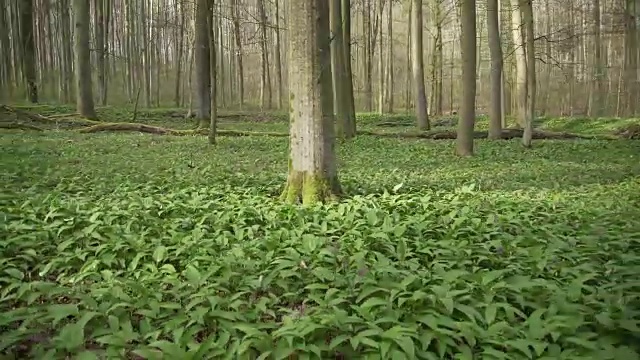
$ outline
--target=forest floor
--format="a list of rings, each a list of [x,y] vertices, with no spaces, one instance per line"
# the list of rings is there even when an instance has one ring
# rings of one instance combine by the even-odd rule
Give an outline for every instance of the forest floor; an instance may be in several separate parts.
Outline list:
[[[92,134],[63,130],[38,131],[1,129],[0,138],[0,354],[14,358],[65,358],[94,359],[115,356],[136,359],[267,358],[474,359],[639,359],[640,349],[640,245],[640,142],[636,140],[584,139],[535,141],[532,149],[523,149],[517,139],[501,141],[477,140],[475,158],[457,158],[453,153],[454,141],[362,136],[338,144],[339,176],[348,197],[339,202],[305,208],[286,205],[276,199],[286,180],[288,140],[280,136],[220,137],[216,147],[209,147],[203,137],[104,132]],[[611,135],[639,120],[542,119],[537,125],[541,130],[588,135]],[[220,119],[221,130],[287,132],[287,115],[234,114]],[[363,115],[358,120],[359,129],[393,133],[412,130],[412,117]],[[165,110],[140,110],[136,121],[159,127],[186,130],[194,128],[194,123]],[[100,109],[104,121],[131,121],[130,109]],[[43,106],[27,110],[45,116],[73,113],[72,108]],[[452,128],[456,119],[438,119],[441,128]]]

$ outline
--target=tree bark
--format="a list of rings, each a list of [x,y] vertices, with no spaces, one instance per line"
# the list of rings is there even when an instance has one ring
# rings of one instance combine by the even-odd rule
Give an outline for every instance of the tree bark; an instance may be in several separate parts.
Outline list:
[[[353,80],[351,45],[351,0],[341,0],[341,11],[343,27],[342,35],[343,34],[344,57],[345,57],[344,61],[346,74],[345,85],[348,107],[349,134],[352,138],[356,133],[356,119],[355,104]]]
[[[74,0],[73,4],[75,28],[74,41],[75,50],[76,84],[77,110],[79,114],[84,117],[90,119],[96,119],[97,117],[94,106],[91,71],[90,43],[89,39],[90,33],[90,11],[88,2],[85,0]]]
[[[210,0],[211,11],[209,15],[209,40],[210,60],[209,64],[210,68],[210,83],[211,87],[210,102],[210,117],[208,139],[210,145],[214,145],[216,142],[217,118],[217,65],[216,42],[220,40],[215,37],[214,25],[215,16],[215,0]]]
[[[490,111],[489,134],[489,139],[500,139],[502,128],[502,90],[503,58],[500,33],[498,0],[487,0],[487,21],[488,39],[491,61],[491,104]]]
[[[261,74],[260,91],[261,107],[263,110],[272,108],[272,98],[269,61],[269,53],[267,47],[267,19],[264,4],[264,0],[258,0],[258,7],[260,19],[260,36],[261,58],[261,66],[262,70]]]
[[[517,108],[518,109],[517,116],[518,123],[521,127],[525,126],[527,114],[527,60],[525,52],[525,43],[523,33],[524,27],[519,0],[511,0],[512,8],[512,33],[515,50],[514,53],[516,65],[516,89],[518,105]]]
[[[460,156],[469,156],[473,155],[473,134],[475,119],[476,74],[476,19],[475,0],[461,0],[460,8],[461,18],[461,41],[462,73],[462,101],[460,109],[460,120],[458,124],[456,144],[456,153]]]
[[[33,13],[34,11],[33,0],[20,0],[20,36],[23,53],[22,52],[23,72],[27,87],[27,98],[32,103],[38,103],[38,87],[36,81],[36,52],[34,26]]]
[[[206,129],[209,125],[210,119],[210,52],[209,46],[210,40],[209,19],[210,15],[209,4],[209,0],[196,0],[195,25],[195,37],[194,52],[196,73],[195,80],[195,94],[197,107],[196,112],[196,116],[199,120],[199,126]]]
[[[533,122],[535,115],[536,81],[535,59],[534,26],[534,22],[532,4],[532,0],[521,0],[521,5],[526,42],[526,69],[527,83],[526,115],[524,127],[524,131],[522,140],[524,147],[530,147],[533,133]]]
[[[423,39],[423,31],[422,0],[412,0],[412,24],[411,28],[412,52],[412,67],[414,90],[416,118],[418,128],[421,130],[429,130],[430,126],[427,107],[426,91],[424,81]]]
[[[238,85],[239,101],[240,108],[242,109],[244,102],[244,78],[243,55],[243,47],[241,34],[240,21],[240,11],[238,2],[241,0],[231,0],[233,15],[233,28],[236,47],[237,76]]]
[[[337,118],[337,122],[338,136],[346,138],[352,137],[349,115],[349,110],[347,101],[346,76],[346,71],[344,63],[345,59],[342,28],[341,0],[329,0],[330,12],[331,44],[331,64],[332,76],[334,113]]]
[[[334,120],[332,98],[329,14],[329,3],[325,0],[310,0],[306,1],[288,1],[290,18],[289,29],[289,71],[291,107],[291,122],[289,172],[287,182],[282,195],[283,200],[292,203],[301,202],[305,205],[332,199],[340,193],[340,185],[338,180],[334,146],[335,138],[333,124]]]

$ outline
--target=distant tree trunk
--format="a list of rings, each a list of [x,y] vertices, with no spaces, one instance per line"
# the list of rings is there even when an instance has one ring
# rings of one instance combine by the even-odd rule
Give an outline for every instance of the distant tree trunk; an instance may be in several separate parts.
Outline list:
[[[334,147],[335,138],[333,126],[334,120],[332,98],[329,14],[329,3],[325,0],[308,0],[306,1],[288,1],[290,18],[289,25],[289,69],[291,108],[291,118],[289,172],[287,181],[282,197],[286,202],[295,203],[301,201],[305,205],[332,199],[341,192],[338,178]]]
[[[6,14],[8,12],[5,6],[0,6],[0,101],[11,99],[13,92],[13,86],[11,76],[11,48],[9,34],[9,27],[10,29],[8,18]]]
[[[72,103],[73,80],[74,76],[73,69],[73,55],[72,46],[73,40],[70,25],[71,21],[69,12],[70,8],[69,0],[60,0],[59,4],[60,10],[60,22],[62,42],[61,56],[62,62],[62,98],[65,103]]]
[[[211,77],[210,72],[210,51],[209,47],[210,31],[208,27],[210,14],[209,7],[209,0],[196,0],[195,25],[195,37],[194,52],[196,73],[195,80],[195,94],[197,107],[196,112],[196,116],[199,120],[199,126],[202,128],[208,128],[210,120],[210,85],[210,81]]]
[[[350,134],[356,135],[356,121],[355,102],[353,84],[352,59],[351,50],[351,0],[342,0],[341,3],[342,8],[341,11],[343,27],[343,41],[344,49],[346,78],[345,80],[346,84],[345,87],[347,92],[348,112],[348,116],[350,128]]]
[[[73,4],[75,27],[74,42],[75,48],[76,86],[77,110],[80,115],[89,119],[96,119],[97,117],[94,106],[91,71],[90,36],[90,11],[88,1],[84,0],[74,0]]]
[[[242,109],[244,102],[244,78],[243,55],[243,48],[241,31],[240,24],[240,10],[238,2],[240,0],[231,0],[232,3],[234,36],[236,45],[237,78],[238,83],[239,101],[240,108]]]
[[[384,108],[385,78],[384,57],[383,42],[383,27],[382,27],[384,4],[385,4],[384,0],[378,0],[377,16],[378,30],[377,37],[378,35],[378,48],[379,48],[378,65],[378,113],[381,114],[384,112]]]
[[[412,21],[413,15],[412,6],[413,2],[408,0],[407,4],[408,10],[408,29],[406,39],[406,67],[405,90],[405,112],[409,113],[411,105],[412,71],[412,59],[411,55],[412,51],[412,42],[411,33],[413,28]]]
[[[625,101],[626,107],[625,115],[630,117],[635,116],[638,107],[637,106],[639,90],[638,81],[638,49],[637,18],[640,14],[640,7],[635,0],[626,0],[625,15],[625,29],[624,40],[625,56],[624,63],[625,73],[624,88],[626,93],[626,97]]]
[[[461,24],[461,41],[462,75],[462,102],[460,108],[460,119],[458,123],[456,146],[456,151],[459,156],[469,156],[473,155],[473,134],[475,119],[476,76],[476,21],[475,0],[461,0],[460,10]]]
[[[210,0],[211,11],[209,14],[209,38],[210,60],[209,64],[210,66],[210,83],[211,87],[210,102],[210,118],[208,140],[210,145],[214,145],[216,142],[217,120],[217,69],[217,65],[216,42],[221,40],[216,38],[213,24],[215,23],[215,0]]]
[[[525,43],[523,35],[523,22],[519,0],[511,0],[512,8],[512,32],[515,49],[514,53],[516,65],[516,91],[518,102],[518,113],[517,117],[519,126],[523,127],[526,125],[527,109],[527,101],[528,97],[527,90],[527,60],[525,50]]]
[[[535,115],[536,80],[535,60],[534,29],[534,22],[532,4],[532,0],[521,0],[521,5],[526,42],[526,61],[527,89],[527,101],[526,116],[523,137],[523,145],[526,147],[530,147],[533,133],[533,122]]]
[[[502,86],[503,60],[500,31],[498,5],[499,0],[487,0],[487,22],[488,38],[491,60],[491,100],[489,130],[489,139],[500,139],[502,130]]]
[[[284,88],[282,80],[281,48],[280,22],[279,0],[274,0],[275,6],[275,19],[276,17],[275,26],[275,57],[276,79],[277,87],[278,105],[278,109],[282,109],[284,101]]]
[[[603,91],[604,69],[602,61],[602,52],[601,31],[600,0],[593,0],[593,13],[594,51],[594,62],[593,87],[591,91],[592,96],[591,105],[591,116],[596,117],[601,117],[603,113]]]
[[[182,98],[181,94],[182,76],[181,78],[182,70],[182,66],[184,54],[184,36],[186,24],[186,15],[185,6],[183,2],[176,2],[174,10],[180,13],[180,19],[176,44],[175,49],[176,63],[174,102],[175,106],[178,107],[182,106]]]
[[[23,72],[27,87],[27,98],[32,103],[38,103],[38,88],[36,82],[36,52],[33,15],[34,11],[33,0],[20,0],[20,36],[23,53],[22,54]]]
[[[417,125],[420,130],[430,130],[430,125],[427,107],[426,91],[424,81],[423,41],[423,31],[422,0],[412,0],[412,24],[411,29],[412,51],[412,67]]]
[[[330,14],[331,44],[331,62],[334,112],[337,118],[338,130],[338,135],[345,138],[353,137],[351,130],[349,115],[349,106],[347,96],[346,71],[344,63],[345,59],[342,28],[341,0],[329,0]]]
[[[363,24],[364,28],[363,30],[364,46],[364,74],[365,112],[371,112],[373,107],[372,73],[373,63],[373,55],[375,46],[373,34],[373,29],[371,17],[371,0],[363,0],[364,4],[362,7]]]
[[[269,53],[267,47],[267,19],[264,4],[264,0],[258,0],[258,7],[260,19],[260,36],[261,58],[261,65],[262,69],[261,76],[260,88],[261,108],[264,109],[272,109],[272,98],[269,61]]]
[[[393,2],[390,0],[389,3],[387,22],[388,41],[387,50],[387,80],[386,89],[387,113],[393,113],[394,109],[394,57],[393,34]]]
[[[106,81],[105,52],[106,40],[105,42],[106,26],[104,13],[105,7],[104,0],[96,0],[94,5],[95,17],[95,39],[97,76],[98,84],[98,93],[99,103],[103,106],[107,105],[106,90]]]

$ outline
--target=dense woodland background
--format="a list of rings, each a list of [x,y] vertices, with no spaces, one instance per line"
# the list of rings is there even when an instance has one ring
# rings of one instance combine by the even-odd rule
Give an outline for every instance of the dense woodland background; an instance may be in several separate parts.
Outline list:
[[[543,115],[632,116],[638,111],[638,23],[640,7],[635,0],[541,0],[533,2],[537,88],[536,113]],[[88,29],[94,99],[97,105],[121,105],[135,102],[139,94],[140,106],[170,106],[194,108],[194,85],[201,76],[194,65],[196,33],[196,3],[192,1],[160,0],[90,0]],[[213,28],[217,55],[217,107],[232,109],[247,108],[282,109],[287,108],[287,25],[290,17],[283,0],[216,0],[214,6]],[[34,102],[74,102],[74,36],[77,32],[70,0],[12,0],[0,4],[0,100],[4,102],[27,100]],[[413,108],[410,42],[410,1],[374,0],[352,0],[351,5],[351,55],[356,111],[398,112]],[[454,0],[425,0],[422,6],[424,43],[423,52],[429,113],[434,116],[458,110],[461,98],[460,9]],[[518,30],[518,1],[499,0],[500,34],[504,63],[504,112],[512,115],[517,107],[517,63],[520,47],[514,45],[514,30]],[[491,90],[490,82],[491,64],[488,42],[487,3],[479,1],[476,8],[477,66],[477,108],[479,113],[488,113]]]

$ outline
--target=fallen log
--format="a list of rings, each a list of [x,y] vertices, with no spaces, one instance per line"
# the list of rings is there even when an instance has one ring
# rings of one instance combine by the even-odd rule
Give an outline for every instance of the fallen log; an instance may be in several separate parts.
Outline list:
[[[425,132],[388,133],[362,130],[357,134],[383,137],[387,137],[415,139],[450,140],[457,139],[457,134],[455,130],[436,130]],[[619,137],[608,135],[586,135],[562,132],[554,132],[538,130],[533,130],[532,139],[554,139],[558,140],[571,139],[593,139],[612,140],[619,139]],[[523,137],[523,129],[504,129],[501,134],[500,139],[506,140]],[[474,131],[473,136],[474,139],[488,139],[488,131]]]

